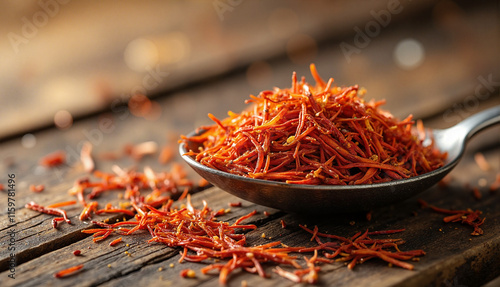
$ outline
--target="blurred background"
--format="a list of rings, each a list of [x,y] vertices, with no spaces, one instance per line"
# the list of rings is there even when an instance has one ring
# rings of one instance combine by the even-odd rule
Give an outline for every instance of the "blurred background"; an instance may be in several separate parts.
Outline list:
[[[221,100],[222,110],[240,110],[249,94],[276,87],[290,87],[292,71],[312,82],[308,65],[314,62],[323,78],[334,77],[337,85],[360,85],[368,90],[367,98],[387,99],[386,108],[401,118],[410,113],[423,118],[441,114],[449,126],[476,110],[482,101],[497,99],[500,86],[499,1],[493,1],[410,0],[330,1],[259,1],[237,0],[185,1],[81,1],[59,0],[22,1],[8,0],[2,2],[0,31],[3,37],[0,43],[1,66],[0,89],[0,141],[51,127],[66,129],[76,120],[127,107],[133,114],[155,122],[169,109],[160,100],[215,81],[230,81],[236,75],[246,80],[235,85],[227,85],[223,98],[211,97]],[[192,105],[201,104],[190,98]]]

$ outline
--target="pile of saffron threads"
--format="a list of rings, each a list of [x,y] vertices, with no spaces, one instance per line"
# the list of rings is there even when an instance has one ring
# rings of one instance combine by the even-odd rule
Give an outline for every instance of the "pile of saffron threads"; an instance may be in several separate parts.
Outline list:
[[[83,230],[84,233],[97,234],[100,241],[103,234],[123,236],[129,235],[139,232],[149,232],[152,238],[147,242],[164,244],[170,247],[182,247],[180,254],[179,262],[187,261],[192,262],[211,262],[215,259],[221,259],[226,261],[210,264],[200,269],[203,274],[215,272],[219,274],[219,281],[222,285],[226,284],[231,274],[237,270],[241,270],[257,274],[264,278],[270,277],[266,274],[263,264],[270,263],[275,265],[273,272],[295,282],[317,283],[320,268],[319,264],[338,262],[350,262],[347,267],[351,269],[357,264],[373,258],[379,258],[392,265],[411,270],[413,265],[404,261],[413,260],[425,254],[423,250],[400,251],[398,246],[405,242],[401,239],[371,239],[369,235],[378,235],[398,233],[405,229],[358,233],[349,238],[319,232],[317,227],[311,230],[304,226],[300,226],[305,230],[313,234],[311,241],[315,240],[318,245],[311,247],[290,247],[285,245],[280,241],[273,241],[264,245],[248,246],[245,234],[241,231],[258,228],[252,224],[242,224],[243,221],[258,213],[254,211],[241,217],[232,224],[217,220],[216,216],[221,215],[220,211],[216,212],[211,210],[204,200],[202,209],[195,208],[192,204],[188,193],[185,207],[178,208],[173,206],[174,201],[170,200],[159,209],[147,204],[133,205],[136,212],[135,221],[120,222],[112,224],[94,221],[100,228]],[[292,253],[314,253],[311,257],[304,256],[305,267],[301,265]],[[289,266],[292,271],[284,270],[283,266]],[[181,276],[186,277],[186,270],[181,271]],[[329,242],[322,242],[321,237],[326,238]],[[318,252],[323,252],[321,257]]]
[[[156,207],[160,206],[172,198],[184,198],[194,184],[187,178],[187,174],[180,164],[173,164],[170,172],[155,172],[149,167],[145,167],[143,172],[132,170],[125,170],[116,165],[112,167],[113,173],[108,173],[97,170],[93,171],[93,176],[99,180],[92,181],[88,176],[77,180],[67,193],[74,196],[78,199],[53,204],[45,206],[32,202],[25,205],[26,208],[43,213],[60,216],[52,220],[53,227],[57,228],[59,222],[63,222],[71,223],[62,207],[76,204],[77,202],[83,207],[78,219],[82,221],[91,219],[93,215],[108,214],[123,214],[132,217],[137,213],[134,210],[134,206],[141,206],[145,204]],[[100,208],[98,203],[95,199],[99,197],[105,191],[122,192],[119,197],[129,201],[119,206],[113,206],[109,203]],[[105,237],[97,239],[104,239]]]
[[[323,81],[317,72],[315,65],[311,65],[311,72],[316,82],[315,86],[308,85],[303,77],[299,82],[294,72],[291,88],[264,91],[246,101],[249,107],[240,114],[229,112],[229,117],[221,120],[209,113],[209,117],[216,123],[211,126],[203,126],[198,129],[199,135],[190,137],[182,136],[180,142],[200,144],[199,150],[191,150],[186,154],[193,156],[200,163],[211,168],[247,177],[298,184],[318,185],[323,184],[340,185],[377,183],[417,176],[434,170],[442,166],[446,155],[435,148],[434,143],[424,146],[425,130],[413,126],[412,115],[401,121],[379,108],[385,101],[366,101],[362,99],[364,92],[356,86],[344,87],[334,86],[332,77],[328,82]]]

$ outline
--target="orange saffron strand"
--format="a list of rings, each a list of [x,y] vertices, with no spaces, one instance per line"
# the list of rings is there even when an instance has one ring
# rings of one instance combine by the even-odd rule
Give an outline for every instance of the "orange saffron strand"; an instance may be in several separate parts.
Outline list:
[[[43,166],[48,167],[53,167],[61,165],[65,163],[66,159],[66,155],[64,151],[56,151],[41,158],[39,163]]]
[[[110,208],[108,209],[104,209],[96,210],[95,213],[96,214],[98,215],[104,213],[122,213],[130,216],[134,216],[135,214],[136,213],[132,211],[127,209]]]
[[[117,244],[122,241],[122,237],[120,237],[114,240],[109,243],[109,246],[115,246]]]
[[[178,201],[180,201],[184,199],[188,195],[189,191],[188,187],[187,189],[186,187],[183,192],[178,199]]]
[[[76,200],[72,200],[68,201],[60,202],[45,206],[48,208],[57,208],[65,206],[73,205],[76,204]]]
[[[247,219],[255,215],[256,213],[257,215],[257,211],[255,210],[254,210],[248,214],[243,216],[236,220],[234,224],[232,225],[238,225],[243,221],[246,219]]]
[[[92,201],[84,206],[84,208],[81,213],[79,217],[79,218],[81,221],[89,219],[91,216],[92,212],[96,212],[98,204],[96,201]]]
[[[69,276],[74,274],[83,268],[85,266],[82,264],[78,264],[80,265],[73,266],[66,269],[62,270],[58,272],[53,275],[56,278],[61,278]]]
[[[30,191],[34,192],[39,193],[43,191],[44,191],[45,187],[42,183],[42,185],[37,185],[31,184],[29,187]]]

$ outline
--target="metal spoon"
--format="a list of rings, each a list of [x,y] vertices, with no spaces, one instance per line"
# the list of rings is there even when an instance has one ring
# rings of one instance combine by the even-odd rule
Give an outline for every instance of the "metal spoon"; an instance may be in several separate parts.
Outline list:
[[[375,184],[353,185],[322,185],[318,186],[289,184],[267,180],[253,179],[224,172],[210,168],[201,164],[189,156],[184,155],[189,149],[197,150],[195,143],[181,144],[179,150],[184,160],[200,175],[214,185],[238,197],[255,203],[289,212],[314,214],[361,211],[366,211],[382,206],[405,200],[429,188],[435,184],[451,171],[458,163],[464,153],[465,147],[470,138],[482,130],[500,122],[500,106],[496,106],[469,117],[456,125],[447,129],[437,130],[432,130],[436,145],[439,150],[448,152],[448,158],[444,166],[431,172],[411,178]],[[194,132],[187,136],[195,136]]]

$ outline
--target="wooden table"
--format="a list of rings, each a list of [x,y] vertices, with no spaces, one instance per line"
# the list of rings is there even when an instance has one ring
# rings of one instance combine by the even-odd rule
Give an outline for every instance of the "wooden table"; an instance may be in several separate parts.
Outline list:
[[[0,181],[5,187],[0,204],[0,272],[2,286],[121,286],[131,284],[142,286],[219,286],[217,275],[202,275],[199,271],[206,263],[178,263],[180,248],[170,248],[160,244],[148,244],[149,234],[145,232],[137,235],[124,237],[124,242],[114,247],[107,246],[108,240],[98,244],[81,231],[93,225],[78,220],[80,206],[65,207],[73,224],[60,224],[57,230],[51,227],[53,217],[23,208],[26,203],[33,201],[43,205],[73,199],[67,192],[78,178],[88,176],[79,161],[79,152],[84,141],[93,143],[97,169],[109,172],[114,164],[125,168],[150,166],[156,171],[169,170],[172,164],[159,164],[156,153],[137,162],[127,157],[110,160],[99,159],[98,154],[121,151],[125,145],[153,141],[160,146],[169,145],[175,148],[178,137],[209,121],[206,115],[210,112],[222,118],[228,110],[239,111],[244,107],[244,101],[250,93],[257,93],[262,87],[253,85],[241,68],[230,75],[173,91],[156,98],[162,110],[161,116],[153,121],[132,115],[125,107],[116,107],[100,114],[82,119],[66,130],[51,128],[35,132],[36,144],[34,148],[23,147],[18,137],[0,143]],[[235,207],[219,219],[231,222],[255,209],[259,213],[245,222],[257,225],[257,229],[246,233],[249,245],[264,244],[277,239],[290,246],[311,245],[311,236],[300,228],[298,224],[317,225],[320,231],[347,237],[364,230],[406,229],[403,233],[376,238],[402,238],[406,243],[400,246],[402,250],[423,249],[426,253],[411,271],[389,266],[381,260],[371,260],[349,271],[341,262],[321,266],[318,286],[477,286],[492,281],[491,286],[498,283],[500,272],[500,191],[490,192],[488,187],[500,171],[499,127],[493,127],[472,139],[460,164],[452,173],[449,185],[445,187],[436,186],[405,202],[373,210],[371,220],[367,220],[366,213],[335,214],[319,218],[290,214],[241,200],[214,186],[192,194],[193,203],[199,207],[204,199],[213,210],[227,208],[229,202],[242,202],[242,207]],[[436,69],[435,61],[451,62],[460,60],[456,65],[465,69],[472,60],[460,55],[446,54],[446,45],[430,45],[427,51],[431,60],[415,71],[403,72],[390,65],[380,67],[388,75],[371,79],[369,73],[376,74],[377,55],[390,56],[382,52],[394,45],[404,31],[394,29],[383,35],[354,62],[364,69],[363,83],[369,91],[367,97],[384,98],[388,100],[387,108],[402,117],[409,112],[423,118],[426,126],[441,128],[450,126],[470,115],[500,103],[498,95],[498,58],[491,64],[476,65],[463,71],[449,69],[450,75],[436,74],[432,77],[426,76]],[[322,74],[346,81],[345,85],[358,83],[355,66],[345,64],[337,66],[323,63],[342,63],[344,57],[334,50],[332,42],[325,41],[319,46],[314,60]],[[418,198],[443,208],[481,210],[485,219],[482,236],[472,236],[470,227],[457,223],[443,223],[443,215],[419,207]],[[237,272],[230,277],[228,286],[241,286],[244,281],[250,286],[292,286],[292,282],[278,276],[271,271],[274,266],[266,265],[267,279],[243,272]],[[267,62],[272,69],[273,79],[281,87],[287,87],[291,72],[296,70],[310,80],[305,64],[298,64],[279,56]],[[41,167],[38,162],[41,157],[58,149],[67,153],[67,164],[49,169]],[[15,211],[13,217],[8,214],[8,177],[15,174]],[[84,270],[63,280],[54,278],[52,273],[77,264],[84,264]],[[489,171],[480,170],[473,157],[479,152],[484,155],[491,166]],[[121,201],[111,191],[98,198],[99,204]],[[198,273],[195,279],[180,278],[179,271],[190,267]],[[430,43],[439,38],[440,32],[426,32],[425,27],[417,32],[430,37],[422,41]],[[28,189],[31,184],[45,184],[45,191],[36,194]],[[99,220],[121,220],[123,215],[107,216],[102,215],[93,217]],[[490,91],[478,78],[488,79],[490,74],[494,84]],[[483,198],[477,200],[472,193],[473,187],[478,187]],[[8,270],[11,252],[17,262],[13,270]],[[477,16],[467,20],[481,22],[481,13],[487,13],[480,9]],[[193,182],[200,178],[185,165]],[[80,249],[83,255],[76,257],[71,253]],[[287,222],[287,228],[281,228],[280,220]],[[481,93],[488,92],[488,97],[478,94],[478,85]],[[423,82],[431,91],[421,89]],[[484,55],[494,50],[484,48]],[[176,155],[174,161],[181,162],[180,156]],[[445,94],[452,87],[453,92]]]
[[[372,220],[368,221],[364,214],[342,214],[318,218],[309,218],[285,213],[243,201],[242,208],[232,208],[230,213],[219,219],[231,222],[254,209],[260,213],[247,222],[258,225],[258,229],[247,233],[249,244],[262,244],[271,241],[260,237],[263,233],[290,246],[309,245],[310,235],[299,228],[297,224],[318,225],[321,231],[349,237],[358,231],[405,228],[406,232],[396,235],[406,241],[403,250],[422,249],[427,253],[415,266],[415,271],[387,267],[384,262],[373,260],[349,270],[341,263],[329,264],[322,267],[319,285],[380,286],[466,285],[472,286],[489,281],[499,275],[500,241],[500,216],[498,191],[491,193],[483,183],[492,183],[499,169],[498,128],[494,128],[473,139],[462,162],[452,174],[452,181],[447,188],[432,187],[418,197],[441,207],[456,209],[480,209],[486,218],[483,236],[471,236],[472,229],[457,223],[442,223],[443,216],[421,208],[415,198],[396,205],[374,210]],[[218,286],[217,276],[198,274],[197,279],[181,279],[178,273],[182,268],[198,270],[205,264],[186,263],[178,264],[179,250],[158,244],[146,244],[149,234],[125,237],[124,243],[112,248],[105,242],[96,244],[81,231],[92,226],[77,219],[81,207],[66,208],[73,224],[61,224],[58,229],[53,229],[49,221],[54,217],[22,208],[26,203],[32,200],[44,205],[73,198],[66,193],[75,180],[85,175],[76,159],[69,156],[69,164],[57,169],[43,169],[37,165],[38,159],[50,151],[61,149],[69,151],[77,147],[86,131],[97,136],[98,118],[92,118],[76,124],[75,128],[65,132],[50,130],[37,134],[37,150],[27,150],[20,147],[19,140],[3,143],[2,153],[4,160],[2,167],[3,179],[8,174],[16,174],[15,225],[11,225],[6,214],[7,197],[3,195],[1,225],[1,272],[3,286],[59,285],[72,286],[100,285],[105,286],[120,286],[134,282],[142,286],[150,284],[184,286]],[[122,122],[115,119],[116,128],[111,135],[102,133],[102,143],[95,146],[95,153],[119,149],[126,142],[149,140],[165,143],[171,130],[170,123],[164,120],[165,126],[148,123],[144,120],[130,116]],[[198,207],[203,199],[215,210],[227,207],[229,202],[242,201],[214,187],[195,194],[192,199]],[[238,287],[244,279],[249,286],[264,285],[290,286],[290,282],[271,273],[271,265],[265,268],[271,276],[268,280],[241,272],[232,276],[229,285]],[[15,231],[14,244],[17,263],[14,281],[6,277],[11,273],[7,269],[10,251],[7,250],[11,231]],[[63,279],[52,278],[52,272],[83,262],[84,270],[77,275]],[[96,161],[100,170],[109,171],[112,163],[126,168],[136,164],[130,158],[114,161]],[[483,172],[472,158],[479,150],[485,155],[492,167],[491,171]],[[152,166],[154,170],[166,170],[152,156],[138,163],[138,167]],[[175,97],[164,99],[163,106],[177,107],[175,103],[188,102],[189,97],[184,94],[181,101]],[[43,184],[47,187],[42,193],[32,193],[27,186],[31,184]],[[476,200],[467,185],[480,189],[483,198]],[[99,198],[99,202],[117,201],[115,193]],[[287,228],[282,230],[280,222],[283,218],[287,223]],[[75,258],[73,250],[81,250],[83,255]],[[107,217],[96,216],[100,221]],[[127,250],[132,256],[123,255]],[[205,92],[201,89],[192,93]]]

